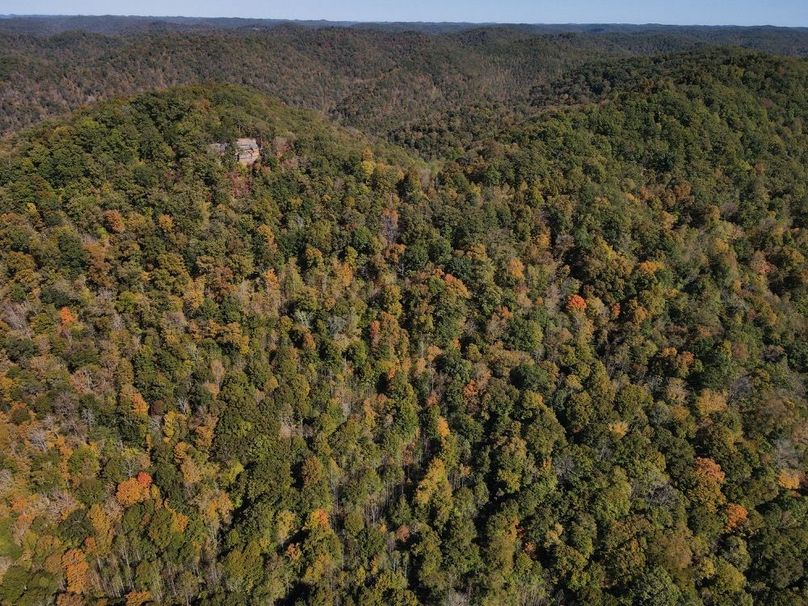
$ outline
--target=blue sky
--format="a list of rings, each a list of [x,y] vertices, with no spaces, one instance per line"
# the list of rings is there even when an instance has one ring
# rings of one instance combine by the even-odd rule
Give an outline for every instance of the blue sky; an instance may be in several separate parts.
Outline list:
[[[444,21],[554,23],[633,23],[771,25],[808,26],[808,0],[328,0],[247,0],[223,3],[219,0],[0,0],[0,14],[121,14],[244,17],[378,21]]]

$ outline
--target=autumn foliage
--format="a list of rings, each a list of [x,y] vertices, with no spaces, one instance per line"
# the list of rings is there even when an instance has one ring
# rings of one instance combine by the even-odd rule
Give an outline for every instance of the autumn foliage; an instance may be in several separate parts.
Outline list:
[[[73,549],[66,552],[62,557],[62,564],[64,571],[68,591],[72,593],[79,594],[84,593],[88,586],[88,579],[89,567],[84,554],[81,550]]]
[[[441,58],[417,68],[437,71],[421,81],[406,80],[421,58],[392,43],[382,56],[366,55],[370,29],[295,28],[294,76],[316,93],[321,115],[293,109],[242,86],[200,85],[117,99],[0,139],[0,606],[302,604],[371,606],[557,604],[737,606],[804,603],[808,536],[806,509],[806,222],[808,67],[803,62],[739,50],[697,48],[708,32],[690,40],[687,54],[568,68],[586,43],[623,45],[626,36],[582,33],[569,37],[489,29],[403,36],[405,44],[428,43]],[[116,50],[119,38],[73,34],[38,38],[0,33],[0,97],[69,48]],[[237,40],[256,52],[236,55],[216,30],[200,34],[190,26],[178,39],[157,30],[140,39],[138,70],[158,70],[177,53],[194,55],[201,36],[219,43],[205,61],[264,62],[276,36],[241,28]],[[461,89],[498,65],[496,83],[535,76],[502,68],[507,47],[529,40],[520,61],[551,64],[554,78],[526,86],[512,108],[488,87],[480,104],[467,103]],[[386,74],[380,81],[353,75],[333,108],[326,103],[331,82],[298,65],[314,40],[335,65],[362,59]],[[339,127],[326,114],[357,120],[397,114],[400,121],[371,137]],[[240,166],[229,148],[241,136],[261,142],[261,161]],[[422,97],[385,96],[391,87],[426,83]],[[658,39],[631,33],[631,56]],[[428,103],[456,105],[451,113],[415,111]],[[291,72],[279,62],[272,75],[282,82]],[[443,86],[462,88],[445,100],[437,91]]]
[[[742,526],[748,520],[748,510],[740,504],[731,503],[727,505],[727,521],[726,526],[728,530],[732,531]]]
[[[147,499],[150,495],[150,489],[152,482],[150,475],[141,471],[134,477],[125,480],[119,484],[116,493],[116,498],[121,505],[127,507]]]
[[[587,304],[585,299],[579,295],[575,294],[575,295],[570,296],[567,302],[567,309],[573,312],[579,311],[583,311],[587,308]]]

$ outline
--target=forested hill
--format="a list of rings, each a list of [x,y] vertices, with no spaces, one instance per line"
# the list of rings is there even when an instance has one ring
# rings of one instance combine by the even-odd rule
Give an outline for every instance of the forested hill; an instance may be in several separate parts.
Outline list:
[[[406,149],[381,144],[238,86],[181,87],[103,103],[3,139],[0,159],[0,604],[422,604],[795,605],[808,601],[808,500],[805,495],[808,241],[808,65],[805,61],[726,51],[576,73],[569,81],[570,104],[527,115],[429,165]],[[250,168],[210,146],[242,137],[257,137],[263,158]]]
[[[506,24],[459,22],[374,22],[240,18],[172,17],[102,15],[0,15],[0,30],[44,36],[74,31],[111,35],[138,33],[151,30],[168,31],[182,30],[187,31],[267,30],[287,26],[316,29],[331,28],[359,29],[392,32],[419,32],[439,35],[483,28],[515,29],[535,34],[559,34],[563,33],[653,35],[666,34],[673,38],[688,38],[718,45],[756,46],[762,44],[777,45],[781,53],[788,51],[786,44],[803,38],[808,31],[806,27],[746,26],[686,26],[651,24],[526,24]]]
[[[393,140],[401,127],[423,129],[425,125],[463,120],[469,108],[483,108],[495,114],[525,111],[531,88],[550,83],[575,68],[595,60],[657,55],[723,45],[744,46],[769,53],[808,56],[808,29],[767,28],[683,28],[652,26],[549,27],[545,26],[431,27],[427,25],[332,27],[319,24],[274,23],[269,27],[215,20],[158,21],[154,28],[141,18],[0,18],[0,132],[8,132],[95,101],[174,85],[210,82],[252,85],[293,105],[315,109],[344,124]]]

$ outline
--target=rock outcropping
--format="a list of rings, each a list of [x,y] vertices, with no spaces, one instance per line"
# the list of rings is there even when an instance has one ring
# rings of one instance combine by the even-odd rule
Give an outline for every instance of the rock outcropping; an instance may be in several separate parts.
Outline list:
[[[247,166],[251,166],[260,159],[260,148],[255,138],[239,138],[234,143],[236,154],[236,158],[240,164]],[[208,145],[208,149],[213,153],[223,155],[227,152],[228,147],[227,143],[218,142]]]
[[[250,166],[260,159],[260,150],[256,139],[250,138],[240,138],[236,140],[236,147],[238,162],[245,166]]]

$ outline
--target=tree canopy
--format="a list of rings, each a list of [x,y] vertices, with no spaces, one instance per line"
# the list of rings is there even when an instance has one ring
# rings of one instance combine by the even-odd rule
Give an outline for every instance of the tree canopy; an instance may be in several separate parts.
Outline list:
[[[0,604],[434,604],[789,605],[807,602],[806,400],[808,281],[808,62],[737,50],[713,50],[584,67],[558,83],[568,102],[483,128],[486,112],[467,114],[481,124],[477,140],[438,160],[331,122],[236,85],[194,85],[104,102],[15,133],[0,144]],[[262,160],[249,168],[209,146],[256,137]]]

